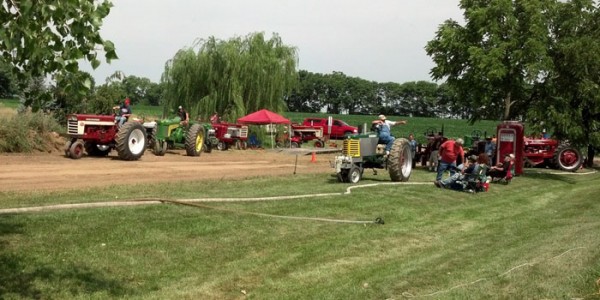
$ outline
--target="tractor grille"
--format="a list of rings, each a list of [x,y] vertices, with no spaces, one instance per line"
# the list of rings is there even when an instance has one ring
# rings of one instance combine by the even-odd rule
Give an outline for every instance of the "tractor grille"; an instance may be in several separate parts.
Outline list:
[[[67,126],[67,133],[70,135],[77,135],[78,133],[78,121],[76,120],[69,120]]]
[[[360,140],[356,139],[347,139],[343,141],[343,146],[342,153],[347,156],[352,157],[360,157]]]
[[[248,136],[248,128],[247,126],[243,126],[241,127],[240,136],[242,138],[247,138]]]

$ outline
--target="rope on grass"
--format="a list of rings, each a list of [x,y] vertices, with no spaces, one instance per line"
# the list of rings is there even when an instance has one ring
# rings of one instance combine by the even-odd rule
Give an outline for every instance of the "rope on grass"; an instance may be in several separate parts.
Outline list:
[[[159,204],[166,200],[184,202],[239,202],[262,201],[289,200],[293,199],[310,198],[346,195],[351,194],[353,189],[370,187],[382,185],[421,185],[432,184],[429,182],[387,182],[385,183],[379,183],[350,186],[346,188],[345,192],[335,193],[323,193],[296,195],[281,196],[261,197],[233,198],[207,198],[185,199],[170,199],[148,198],[130,199],[118,201],[110,201],[86,203],[61,204],[42,206],[0,209],[0,214],[24,213],[31,212],[41,212],[45,211],[58,210],[82,208],[110,207],[121,206],[130,206],[152,204]]]
[[[453,290],[459,288],[467,286],[496,277],[501,277],[506,275],[517,269],[521,268],[525,266],[533,266],[540,263],[545,261],[549,261],[560,257],[572,251],[580,249],[586,249],[586,247],[576,247],[563,252],[560,254],[550,258],[541,260],[536,262],[529,262],[516,266],[512,268],[507,271],[495,276],[481,278],[471,282],[467,283],[463,283],[452,287],[448,289],[438,291],[428,294],[418,295],[414,295],[408,292],[403,292],[402,295],[407,298],[425,297],[429,297],[448,292]]]
[[[354,224],[376,224],[383,225],[384,221],[380,216],[373,221],[364,221],[336,219],[323,218],[313,217],[306,217],[290,216],[278,215],[262,213],[252,212],[240,210],[235,210],[220,208],[215,207],[201,204],[182,201],[162,199],[161,202],[195,207],[215,210],[224,212],[251,215],[265,217],[270,217],[283,219],[300,220],[320,221],[325,222],[343,223]]]

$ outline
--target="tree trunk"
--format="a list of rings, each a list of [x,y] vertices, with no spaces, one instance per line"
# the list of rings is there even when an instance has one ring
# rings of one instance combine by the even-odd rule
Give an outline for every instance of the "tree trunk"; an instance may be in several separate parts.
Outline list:
[[[509,120],[510,112],[510,108],[512,104],[511,99],[511,91],[510,93],[509,91],[504,100],[505,108],[504,113],[503,120]]]
[[[588,146],[586,167],[592,168],[594,163],[595,151],[595,149],[593,145],[589,144]]]

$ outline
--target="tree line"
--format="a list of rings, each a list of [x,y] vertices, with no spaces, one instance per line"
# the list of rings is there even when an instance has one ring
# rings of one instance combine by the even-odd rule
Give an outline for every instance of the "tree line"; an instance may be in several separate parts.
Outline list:
[[[24,105],[34,110],[54,110],[58,115],[73,112],[104,112],[127,96],[135,103],[161,104],[168,110],[184,104],[192,114],[204,117],[215,112],[233,119],[262,108],[281,112],[285,110],[296,111],[363,114],[384,114],[430,117],[503,120],[509,119],[525,121],[535,130],[547,129],[560,139],[592,149],[600,145],[600,31],[600,8],[597,0],[513,0],[483,1],[461,0],[459,6],[463,12],[464,21],[445,20],[424,48],[435,64],[430,73],[435,82],[377,83],[335,72],[331,74],[319,74],[297,69],[297,48],[285,44],[276,33],[268,39],[262,32],[224,40],[213,37],[202,39],[192,47],[184,48],[165,64],[165,69],[159,83],[117,72],[102,85],[95,86],[92,76],[78,69],[79,60],[88,60],[94,68],[100,64],[99,55],[101,49],[107,62],[118,58],[113,43],[100,37],[99,30],[112,5],[110,1],[74,0],[58,7],[51,1],[32,5],[28,2],[2,1],[0,18],[4,34],[0,34],[0,92],[5,93],[16,89],[22,97]],[[45,89],[43,84],[48,75],[53,78],[53,87]]]

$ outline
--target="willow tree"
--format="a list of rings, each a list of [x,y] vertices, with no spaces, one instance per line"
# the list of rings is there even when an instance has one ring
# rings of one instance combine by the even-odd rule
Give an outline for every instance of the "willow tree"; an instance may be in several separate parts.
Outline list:
[[[264,108],[278,112],[284,111],[286,107],[285,100],[297,83],[297,55],[295,47],[285,45],[276,33],[267,41],[263,33],[253,33],[243,38],[237,37],[224,41],[211,37],[205,40],[201,40],[193,47],[180,50],[166,64],[161,80],[165,87],[165,109],[173,109],[179,105],[186,107],[191,114],[206,118],[215,111],[226,119],[232,121],[244,115]]]

